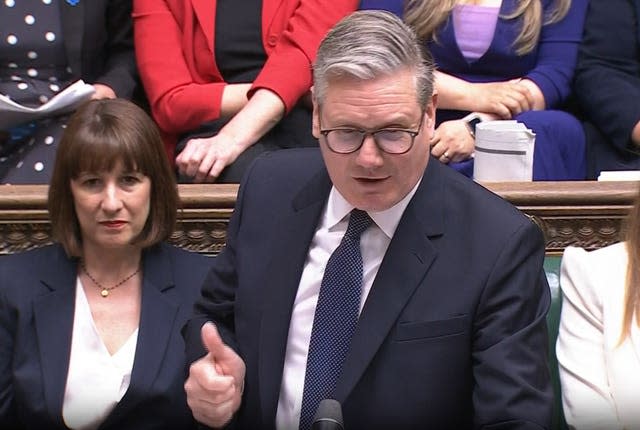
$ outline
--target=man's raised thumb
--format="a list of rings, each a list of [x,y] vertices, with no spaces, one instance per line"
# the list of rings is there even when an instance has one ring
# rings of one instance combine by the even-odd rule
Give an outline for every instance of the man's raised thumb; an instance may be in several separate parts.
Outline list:
[[[225,346],[221,338],[215,325],[211,322],[206,322],[202,327],[201,332],[202,342],[205,349],[215,357],[220,354]]]

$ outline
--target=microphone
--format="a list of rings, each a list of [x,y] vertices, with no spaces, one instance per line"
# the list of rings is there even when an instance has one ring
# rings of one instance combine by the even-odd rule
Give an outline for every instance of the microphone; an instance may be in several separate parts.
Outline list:
[[[341,406],[339,402],[333,399],[325,399],[320,402],[312,423],[311,430],[344,430],[344,426]]]

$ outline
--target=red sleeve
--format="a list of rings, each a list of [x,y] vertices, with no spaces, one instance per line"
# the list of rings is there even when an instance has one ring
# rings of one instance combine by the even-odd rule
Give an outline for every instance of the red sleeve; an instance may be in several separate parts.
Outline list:
[[[182,0],[135,0],[133,12],[136,58],[140,74],[151,108],[155,120],[163,131],[174,134],[192,130],[204,123],[218,118],[220,114],[222,95],[225,84],[221,78],[215,79],[217,70],[208,49],[206,39],[200,31],[189,2]],[[194,79],[192,72],[197,66],[197,60],[205,63],[205,69],[209,69],[211,77]],[[213,26],[214,15],[212,11],[210,24]]]
[[[315,59],[320,42],[331,27],[343,17],[356,10],[359,2],[355,0],[300,0],[292,15],[286,22],[286,27],[276,42],[272,34],[265,34],[267,49],[274,45],[262,70],[254,82],[250,94],[261,88],[266,88],[276,93],[283,101],[288,111],[296,104],[299,98],[309,90],[312,84],[312,64]]]
[[[203,34],[190,1],[182,0],[135,0],[133,14],[137,63],[154,118],[163,131],[174,134],[193,130],[205,122],[217,119],[220,115],[222,96],[225,85],[213,59],[211,41]],[[282,7],[275,13],[274,22],[265,27],[263,39],[269,58],[252,86],[252,92],[259,88],[266,88],[276,93],[289,111],[302,95],[308,91],[312,82],[311,66],[320,42],[328,30],[341,18],[357,8],[358,0],[294,0],[290,11],[286,6],[272,0],[264,0],[265,7]],[[215,16],[212,10],[207,28],[213,29]]]

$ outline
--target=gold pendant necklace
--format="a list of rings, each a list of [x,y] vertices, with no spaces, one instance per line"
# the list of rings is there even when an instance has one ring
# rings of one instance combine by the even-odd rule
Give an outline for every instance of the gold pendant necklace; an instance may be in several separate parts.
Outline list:
[[[92,276],[88,271],[83,260],[80,262],[82,269],[89,279],[94,283],[97,288],[101,289],[101,293],[100,293],[103,298],[108,298],[110,291],[120,286],[136,275],[141,271],[141,266],[138,267],[137,270],[114,285],[110,287],[105,287]]]

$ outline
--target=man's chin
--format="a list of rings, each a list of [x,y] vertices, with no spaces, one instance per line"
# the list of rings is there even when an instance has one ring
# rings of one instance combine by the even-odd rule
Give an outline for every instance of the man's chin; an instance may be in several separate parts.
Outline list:
[[[398,202],[394,202],[389,194],[380,189],[369,189],[365,191],[360,190],[352,203],[359,209],[367,211],[378,212],[388,209]]]

